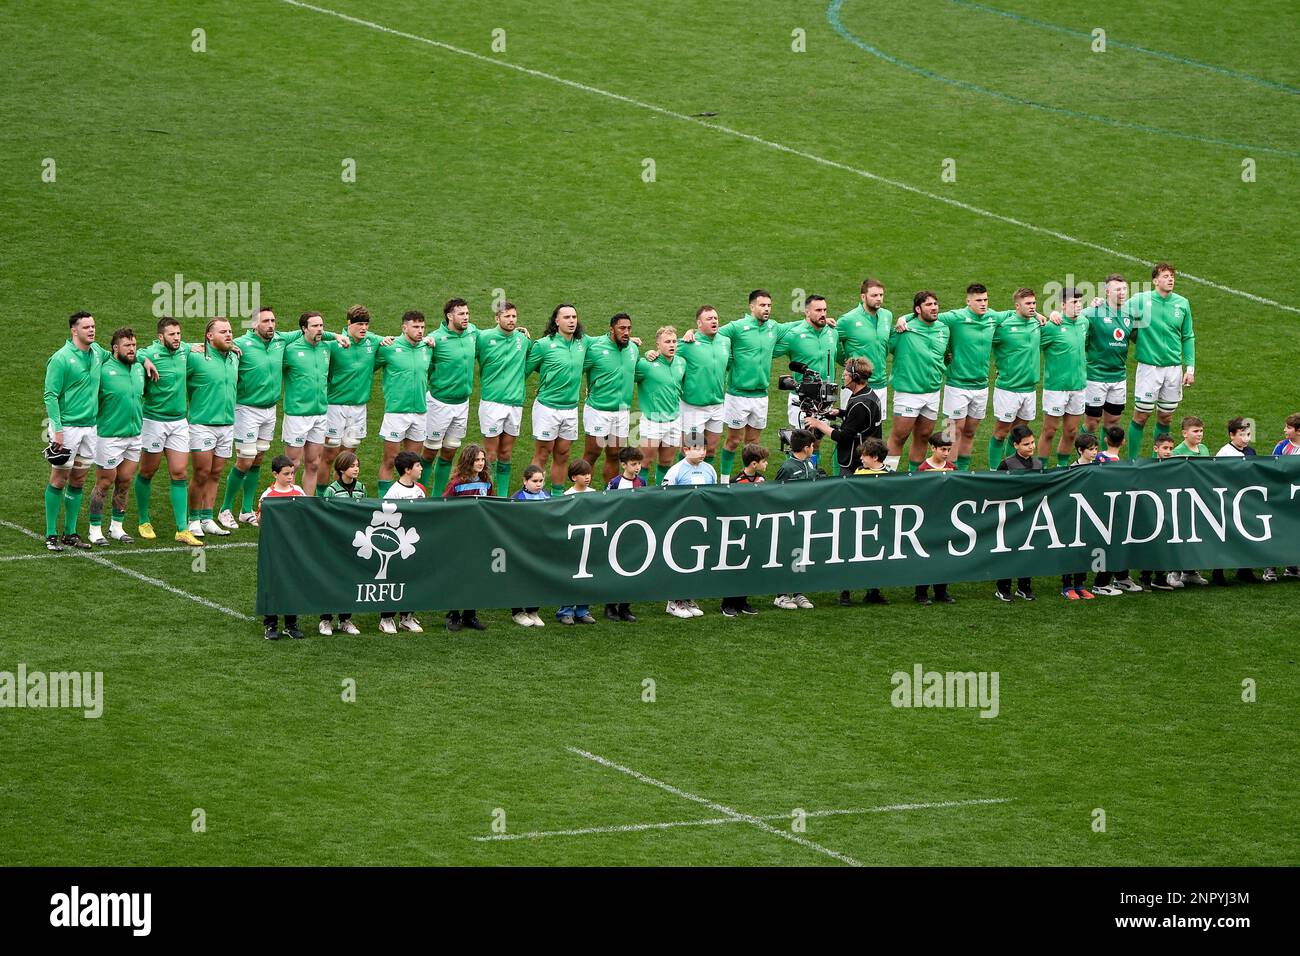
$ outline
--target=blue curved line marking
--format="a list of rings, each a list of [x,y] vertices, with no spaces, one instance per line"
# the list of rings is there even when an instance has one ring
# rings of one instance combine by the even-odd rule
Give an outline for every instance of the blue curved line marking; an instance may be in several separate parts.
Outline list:
[[[1239,71],[1122,41],[1112,39],[1108,36],[1106,42],[1108,47],[1112,46],[1160,58],[1293,94],[1300,94],[1300,88]],[[1091,40],[1091,32],[1063,26],[968,0],[949,0],[954,4],[1003,17],[1037,27]]]
[[[1087,120],[1122,129],[1128,129],[1212,145],[1226,146],[1250,152],[1259,152],[1300,158],[1300,152],[1255,144],[1248,144],[1142,124],[1131,123],[1096,114],[1092,114],[1042,103],[983,87],[961,80],[949,77],[899,59],[869,44],[851,32],[843,24],[839,14],[846,0],[831,0],[827,10],[827,20],[837,34],[863,51],[894,65],[927,78],[936,80],[963,90],[980,94],[1014,104],[1079,119]]]

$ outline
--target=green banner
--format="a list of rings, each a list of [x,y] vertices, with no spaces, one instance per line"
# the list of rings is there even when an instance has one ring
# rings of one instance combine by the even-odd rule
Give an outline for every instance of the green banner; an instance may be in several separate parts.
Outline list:
[[[285,498],[264,500],[259,546],[257,612],[310,613],[527,606],[719,597],[1052,575],[1070,571],[1255,567],[1300,564],[1300,457],[1185,459],[1055,469],[1044,473],[923,473],[761,485],[705,486],[600,492],[533,501],[486,498],[421,501]]]

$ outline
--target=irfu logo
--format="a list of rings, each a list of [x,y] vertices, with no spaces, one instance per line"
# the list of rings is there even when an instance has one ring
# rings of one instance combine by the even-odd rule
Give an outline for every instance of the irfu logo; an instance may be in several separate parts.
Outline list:
[[[377,554],[380,559],[380,565],[374,580],[382,581],[387,579],[388,564],[395,554],[404,559],[411,557],[420,538],[417,529],[400,527],[402,516],[393,502],[383,502],[380,510],[373,511],[369,527],[356,532],[352,546],[357,549],[357,556],[365,561]]]

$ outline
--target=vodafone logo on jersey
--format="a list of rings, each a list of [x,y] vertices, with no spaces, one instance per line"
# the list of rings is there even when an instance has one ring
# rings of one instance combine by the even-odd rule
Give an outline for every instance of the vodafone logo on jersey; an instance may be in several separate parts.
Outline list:
[[[1113,339],[1117,342],[1123,341],[1125,337],[1124,329],[1118,327],[1113,330],[1112,335]]]

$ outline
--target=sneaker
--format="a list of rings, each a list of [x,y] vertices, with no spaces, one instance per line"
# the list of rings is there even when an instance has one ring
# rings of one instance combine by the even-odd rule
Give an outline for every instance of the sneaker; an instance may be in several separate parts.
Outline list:
[[[789,595],[782,594],[776,596],[773,602],[774,606],[779,608],[788,610],[797,609],[798,605],[793,601]]]
[[[1086,588],[1081,587],[1076,589],[1077,596],[1081,599],[1086,600],[1090,600],[1095,599],[1095,595],[1091,591]]]
[[[348,635],[359,635],[360,631],[354,623],[350,620],[346,620],[340,621],[338,627],[339,631]]]
[[[413,613],[403,613],[398,615],[397,624],[398,629],[418,633],[423,631],[422,626]]]
[[[220,525],[213,519],[209,518],[201,521],[202,530],[207,534],[218,536],[229,536],[231,532]]]
[[[114,541],[123,544],[134,544],[134,538],[125,532],[121,525],[115,524],[110,525],[109,537]]]
[[[458,632],[462,630],[464,625],[459,615],[457,614],[454,616],[449,615],[446,620],[446,629],[450,632]]]
[[[1153,577],[1150,586],[1150,590],[1166,591],[1170,591],[1174,590],[1174,586],[1169,583],[1169,577],[1166,575],[1158,575]]]
[[[205,534],[200,521],[196,519],[189,522],[188,527],[188,532],[196,538],[202,538]]]
[[[296,625],[291,627],[286,628],[285,633],[292,639],[299,640],[304,639],[305,635]]]
[[[666,606],[666,611],[671,615],[678,618],[691,618],[694,616],[682,601],[670,601]]]
[[[319,621],[318,628],[318,633],[323,636],[332,636],[333,632],[333,626],[331,621],[323,619]]]
[[[739,614],[739,610],[730,604],[722,606],[721,612],[724,617],[731,618],[736,618]]]
[[[533,627],[544,627],[546,622],[535,612],[529,612],[528,615],[531,619]]]
[[[153,540],[157,537],[150,522],[146,522],[138,525],[138,533],[141,538],[147,540]]]
[[[1231,582],[1228,581],[1222,569],[1213,569],[1211,576],[1211,582],[1217,586],[1229,586]]]
[[[740,613],[746,615],[758,615],[758,610],[747,601],[739,607]]]
[[[931,606],[932,602],[928,595],[919,593],[914,595],[914,602],[922,606]]]
[[[83,541],[77,533],[63,535],[61,542],[65,548],[72,548],[78,550],[92,550],[93,546],[89,542]]]
[[[558,622],[562,625],[570,626],[575,624],[575,618],[571,615],[557,615]]]
[[[1012,603],[1013,600],[1012,595],[999,589],[995,589],[994,595],[997,600],[1006,603]],[[1067,590],[1070,592],[1068,596],[1074,597],[1072,589],[1063,589],[1063,595]]]
[[[1182,580],[1184,584],[1192,584],[1200,586],[1208,586],[1209,581],[1202,576],[1199,571],[1183,572]]]
[[[264,639],[272,641],[279,640],[281,636],[279,630],[273,626],[264,626]]]
[[[1036,597],[1032,589],[1027,588],[1025,589],[1019,589],[1015,592],[1015,596],[1025,601],[1033,602],[1036,598]]]
[[[604,607],[604,617],[609,620],[616,621],[621,621],[622,619],[616,604],[606,604]]]
[[[813,603],[802,593],[798,593],[793,595],[791,599],[797,609],[814,609]]]
[[[1277,572],[1275,568],[1270,567],[1263,570],[1261,580],[1265,583],[1275,583],[1279,580]]]
[[[517,625],[525,627],[533,627],[533,622],[531,616],[525,612],[521,611],[513,615],[512,614],[512,619]]]
[[[185,544],[191,547],[202,547],[205,543],[188,531],[178,531],[175,535],[175,540],[179,543]]]
[[[637,620],[636,616],[631,612],[629,605],[624,604],[620,608],[619,613],[620,621],[634,624]]]
[[[850,591],[846,590],[840,593],[838,601],[839,605],[843,607],[851,607],[855,605],[851,595]]]
[[[1091,590],[1094,595],[1109,596],[1122,596],[1123,592],[1116,586],[1107,585],[1105,586],[1094,586]]]
[[[50,535],[45,538],[47,550],[51,552],[61,552],[65,549],[61,543],[58,535]]]
[[[1139,593],[1143,591],[1142,585],[1135,581],[1131,577],[1117,578],[1112,582],[1112,586],[1123,592]]]
[[[397,634],[396,620],[392,617],[380,617],[379,627],[380,633],[391,634]]]
[[[683,602],[687,610],[691,611],[691,616],[696,617],[705,615],[703,611],[694,600],[691,600]]]
[[[1176,571],[1172,571],[1167,574],[1166,579],[1170,589],[1180,589],[1184,587],[1182,572]]]
[[[1300,578],[1300,566],[1287,566],[1283,575],[1288,578]]]
[[[238,522],[252,526],[257,526],[259,523],[259,515],[255,512],[244,512],[239,515]]]
[[[887,605],[891,602],[877,589],[870,589],[864,597],[863,604],[882,605]]]
[[[576,618],[576,623],[587,625],[593,625],[597,623],[596,619],[589,613],[586,613]],[[483,625],[478,625],[477,629],[482,630],[486,628]],[[477,625],[477,618],[473,618],[473,622]],[[474,627],[474,624],[469,625]]]
[[[92,546],[107,547],[112,543],[103,534],[101,529],[97,526],[91,526],[88,533],[88,541]]]
[[[481,622],[477,615],[470,615],[472,616],[462,618],[462,622],[463,626],[478,631],[485,631],[488,627]]]
[[[943,604],[952,605],[957,603],[956,599],[952,597],[946,590],[941,592],[936,592],[934,596],[935,601]]]
[[[1061,591],[1062,596],[1070,600],[1076,601],[1080,599],[1078,594],[1074,588],[1062,588]],[[1010,601],[1009,597],[1002,599]],[[998,594],[1001,596],[999,591]]]
[[[224,528],[231,530],[237,530],[239,526],[238,522],[233,514],[228,508],[220,512],[217,518],[218,523]]]
[[[1253,584],[1262,583],[1262,579],[1256,575],[1252,569],[1248,568],[1238,570],[1235,576],[1237,581],[1246,584]]]

